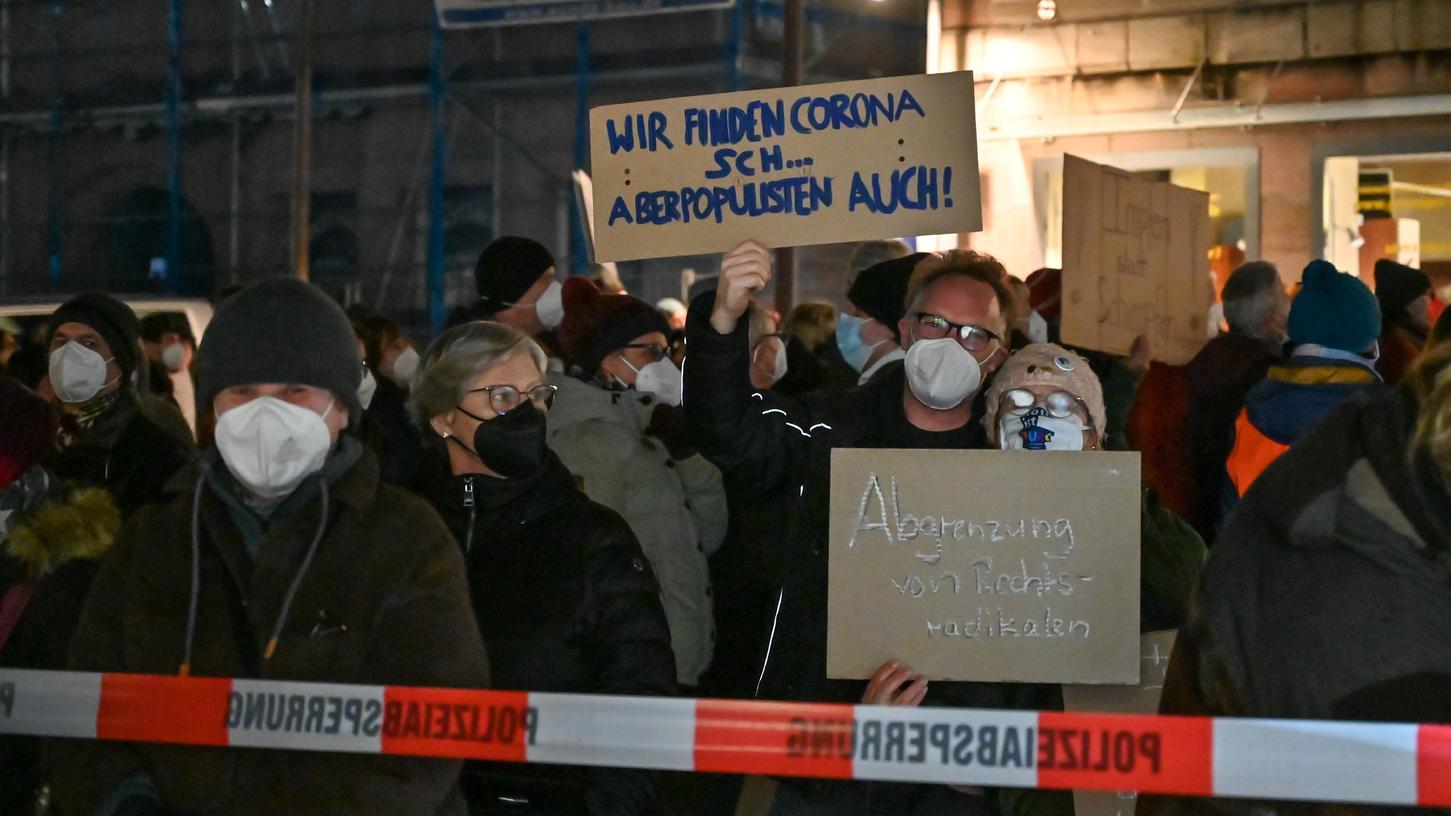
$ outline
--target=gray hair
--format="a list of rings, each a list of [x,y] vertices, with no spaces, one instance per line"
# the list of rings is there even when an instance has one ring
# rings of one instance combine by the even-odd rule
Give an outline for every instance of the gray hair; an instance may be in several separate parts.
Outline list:
[[[865,241],[857,245],[851,254],[848,272],[848,287],[860,272],[881,262],[905,257],[911,253],[910,245],[899,239]]]
[[[1259,337],[1263,334],[1268,317],[1278,302],[1277,290],[1283,294],[1283,285],[1277,269],[1272,263],[1261,260],[1243,264],[1232,273],[1223,288],[1221,297],[1226,321],[1233,332],[1253,337]]]
[[[477,321],[457,326],[443,333],[430,344],[412,384],[411,407],[421,426],[426,428],[428,421],[455,408],[463,397],[470,383],[483,372],[507,361],[521,351],[529,355],[543,374],[547,372],[547,356],[537,343],[512,327],[497,322]]]

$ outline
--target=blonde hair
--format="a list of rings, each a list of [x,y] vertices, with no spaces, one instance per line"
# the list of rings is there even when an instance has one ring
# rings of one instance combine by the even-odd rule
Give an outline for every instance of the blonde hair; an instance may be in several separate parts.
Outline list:
[[[1451,482],[1451,341],[1441,341],[1427,349],[1408,378],[1419,405],[1416,428],[1412,440],[1412,455],[1421,450],[1425,450],[1444,478]]]
[[[825,341],[835,333],[837,318],[836,307],[824,302],[808,302],[795,305],[785,319],[784,331],[799,340],[808,350],[815,353]]]

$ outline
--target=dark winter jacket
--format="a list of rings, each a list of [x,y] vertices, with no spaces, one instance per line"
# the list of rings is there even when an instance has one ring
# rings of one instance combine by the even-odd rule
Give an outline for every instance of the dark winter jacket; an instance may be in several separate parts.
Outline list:
[[[1208,544],[1212,544],[1220,517],[1222,497],[1225,489],[1224,466],[1233,445],[1235,423],[1250,389],[1263,380],[1267,371],[1280,359],[1278,350],[1258,339],[1230,331],[1212,338],[1184,368],[1188,385],[1187,432],[1187,450],[1192,475],[1193,511],[1186,518]]]
[[[1384,388],[1377,374],[1366,364],[1298,353],[1284,363],[1271,368],[1265,379],[1248,392],[1245,406],[1235,424],[1231,450],[1224,465],[1229,481],[1223,495],[1226,514],[1269,464],[1333,409],[1357,393]]]
[[[214,451],[168,484],[169,503],[144,508],[128,521],[96,579],[69,652],[74,670],[177,674],[190,653],[191,675],[361,684],[475,688],[487,685],[487,663],[469,600],[462,559],[446,527],[423,501],[380,482],[375,458],[345,434],[321,474],[309,478],[265,520],[254,515],[243,523],[239,492]],[[109,794],[148,779],[170,812],[230,815],[269,813],[393,814],[462,814],[465,807],[457,786],[460,763],[450,760],[97,742],[57,742],[53,791],[59,816],[90,816]],[[194,592],[198,602],[195,633],[188,648],[188,607]],[[281,617],[283,597],[295,582],[296,594],[287,617]],[[194,542],[191,527],[200,484],[199,539]],[[267,643],[280,621],[276,652],[266,658]],[[193,552],[199,553],[199,585],[192,585]],[[256,559],[250,554],[247,539],[259,538]],[[301,568],[312,547],[316,548],[309,568]]]
[[[23,605],[19,616],[0,647],[0,668],[63,670],[67,664],[67,649],[101,558],[113,542],[121,524],[120,513],[109,493],[99,488],[68,489],[37,468],[24,478],[45,493],[36,507],[13,515],[0,555],[0,597]],[[41,740],[32,737],[0,736],[0,813],[28,814],[41,783]]]
[[[1354,394],[1264,473],[1232,514],[1211,555],[1171,662],[1160,711],[1172,714],[1412,722],[1451,722],[1451,532],[1451,489],[1423,452],[1408,456],[1418,405],[1407,390]],[[1140,802],[1140,813],[1249,809],[1258,803],[1159,799]]]
[[[667,695],[675,693],[675,664],[656,578],[630,528],[616,513],[588,499],[552,452],[545,468],[538,476],[506,481],[483,475],[449,476],[427,485],[426,495],[450,528],[464,553],[477,620],[489,650],[494,688],[565,693]],[[648,813],[654,797],[653,774],[647,770],[577,769],[480,763],[465,770],[465,788],[476,809],[513,801],[509,814],[582,813],[613,816]]]
[[[174,434],[163,429],[141,411],[135,394],[129,390],[122,392],[108,412],[74,443],[48,457],[45,465],[61,479],[76,484],[103,487],[111,492],[124,516],[129,516],[143,505],[157,503],[165,499],[164,486],[180,469],[195,459],[195,450]]]

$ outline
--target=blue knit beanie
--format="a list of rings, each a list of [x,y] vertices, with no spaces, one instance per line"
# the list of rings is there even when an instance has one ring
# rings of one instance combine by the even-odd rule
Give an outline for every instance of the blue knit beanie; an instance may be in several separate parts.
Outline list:
[[[1358,354],[1369,348],[1380,336],[1382,325],[1378,301],[1368,287],[1356,277],[1340,272],[1326,260],[1315,260],[1306,267],[1302,276],[1302,288],[1292,303],[1288,323],[1288,334],[1293,345],[1314,344]]]

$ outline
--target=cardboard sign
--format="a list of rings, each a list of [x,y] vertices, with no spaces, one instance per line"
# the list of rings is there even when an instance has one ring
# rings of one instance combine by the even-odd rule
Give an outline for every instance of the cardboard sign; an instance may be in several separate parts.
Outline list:
[[[1158,711],[1170,658],[1177,632],[1169,630],[1142,634],[1141,638],[1140,681],[1137,686],[1098,686],[1064,685],[1062,690],[1065,710],[1100,713],[1154,714]],[[1074,816],[1134,816],[1138,793],[1130,791],[1111,792],[1084,790],[1074,790]]]
[[[599,107],[591,111],[592,170],[598,259],[616,261],[725,251],[750,238],[777,247],[912,235],[967,232],[981,229],[972,73],[959,72],[741,92]]]
[[[890,450],[832,450],[829,546],[828,675],[835,678],[866,678],[887,660],[900,659],[931,679],[1087,683],[1137,683],[1139,678],[1139,634],[1140,466],[1138,453]]]
[[[1206,319],[1213,300],[1208,258],[1212,238],[1206,193],[1145,179],[1072,156],[1065,156],[1063,182],[1063,298],[1061,335],[1068,344],[1120,355],[1128,354],[1136,336],[1147,335],[1154,359],[1177,366],[1188,362],[1207,341]]]

